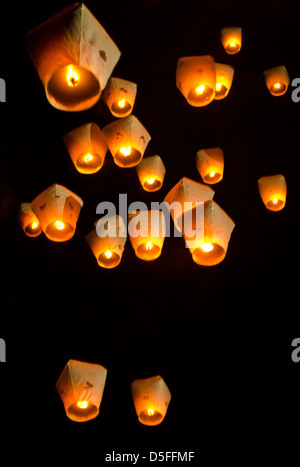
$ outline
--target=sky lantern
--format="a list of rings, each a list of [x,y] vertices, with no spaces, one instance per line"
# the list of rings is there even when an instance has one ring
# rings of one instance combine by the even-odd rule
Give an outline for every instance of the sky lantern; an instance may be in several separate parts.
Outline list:
[[[270,92],[274,96],[280,96],[286,93],[290,80],[287,70],[285,66],[279,66],[267,70],[264,72],[264,76],[266,85]]]
[[[126,168],[136,166],[142,159],[146,148],[151,138],[148,132],[137,118],[133,115],[129,115],[128,117],[122,118],[107,125],[102,130],[111,153],[113,155],[114,161],[119,167]]]
[[[170,212],[175,225],[180,232],[182,232],[183,214],[195,208],[199,204],[212,199],[214,195],[214,190],[210,187],[185,177],[184,177],[169,191],[164,200]],[[169,209],[170,205],[172,209]]]
[[[146,261],[151,261],[157,259],[161,254],[165,237],[166,231],[165,219],[163,211],[154,209],[150,211],[146,210],[129,213],[128,218],[128,232],[131,244],[137,257]]]
[[[143,159],[136,167],[137,174],[140,182],[144,190],[149,192],[153,192],[159,190],[162,186],[166,171],[165,167],[161,158],[159,155],[155,155]]]
[[[26,42],[28,51],[35,67],[44,86],[47,98],[51,105],[58,109],[68,111],[76,111],[88,109],[97,102],[114,68],[120,57],[120,51],[104,29],[84,4],[76,3],[67,7],[54,16],[48,19],[26,35]]]
[[[228,94],[231,88],[234,74],[234,69],[232,66],[224,64],[219,63],[215,63],[216,71],[216,81],[215,100],[220,100],[225,98]]]
[[[202,149],[197,152],[196,157],[196,164],[198,171],[202,178],[205,183],[210,184],[214,184],[219,182],[223,178],[224,164],[224,157],[223,150],[219,148],[211,148],[207,149]]]
[[[183,57],[178,60],[176,74],[176,85],[177,87],[186,99],[190,105],[197,107],[205,106],[214,100],[215,96],[216,80],[216,72],[215,63],[213,57],[208,55],[201,56]]]
[[[32,210],[31,205],[31,203],[22,203],[19,208],[18,213],[18,221],[26,235],[30,237],[36,237],[41,234],[42,230],[41,226],[38,219]]]
[[[99,266],[108,269],[114,268],[120,264],[125,245],[127,238],[127,234],[125,224],[123,220],[118,214],[114,216],[102,218],[96,222],[95,229],[86,236],[86,240],[92,251],[96,259]]]
[[[226,52],[227,53],[232,55],[237,53],[240,51],[242,43],[242,29],[239,27],[227,27],[221,29],[221,41],[224,48]]]
[[[131,383],[131,390],[134,406],[139,420],[143,425],[154,426],[160,424],[163,420],[166,414],[171,398],[171,394],[165,382],[161,376],[155,376],[149,378],[136,380]]]
[[[262,200],[267,209],[273,211],[278,211],[282,210],[285,206],[286,202],[287,190],[287,186],[286,181],[284,176],[280,174],[276,174],[278,175],[264,176],[259,178],[258,183],[259,192]]]
[[[107,105],[111,112],[113,116],[118,117],[125,117],[131,114],[135,102],[137,90],[137,85],[133,82],[118,78],[114,77],[111,77],[108,82],[104,91],[102,97],[104,101]]]
[[[94,123],[87,123],[67,133],[63,138],[64,143],[69,154],[78,172],[85,174],[92,174],[98,172],[101,168],[104,162],[108,147],[107,146],[105,138],[99,127]]]
[[[204,213],[203,232],[194,241],[186,243],[189,247],[193,259],[197,264],[205,266],[210,266],[218,264],[225,258],[231,234],[235,226],[234,222],[218,204],[214,201],[208,201],[204,203]]]
[[[99,410],[103,395],[106,380],[107,372],[106,368],[98,364],[84,362],[76,360],[69,360],[58,379],[55,387],[63,403],[66,414],[71,420],[78,422],[84,422],[95,418],[99,414]]]
[[[54,184],[45,190],[32,201],[31,207],[39,222],[43,231],[48,239],[58,242],[63,242],[72,238],[75,232],[77,222],[83,203],[82,199],[74,193],[63,186],[58,184]]]

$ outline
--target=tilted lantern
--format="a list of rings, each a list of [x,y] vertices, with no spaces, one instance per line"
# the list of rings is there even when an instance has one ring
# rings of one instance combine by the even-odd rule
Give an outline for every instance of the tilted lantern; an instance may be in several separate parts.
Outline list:
[[[264,76],[266,85],[270,92],[274,96],[280,96],[286,93],[288,87],[290,82],[290,79],[287,70],[285,66],[279,66],[267,70],[264,72]]]
[[[131,383],[131,390],[133,401],[138,418],[138,419],[143,425],[154,426],[160,424],[165,417],[171,398],[171,394],[165,382],[161,376],[155,376],[149,378],[136,380]]]
[[[143,159],[136,167],[137,174],[140,182],[144,190],[149,192],[153,192],[159,190],[162,186],[166,170],[162,160],[160,156],[154,155]]]
[[[58,184],[54,184],[45,190],[32,201],[31,208],[39,221],[42,229],[48,239],[58,242],[63,242],[72,238],[75,232],[77,222],[83,203],[81,198],[63,186]]]
[[[107,105],[111,112],[113,116],[118,117],[125,117],[131,114],[135,101],[137,90],[137,85],[133,82],[118,78],[111,77],[108,82],[104,91],[102,97],[104,101]]]
[[[78,172],[85,174],[92,174],[98,172],[101,168],[104,162],[108,147],[107,146],[105,138],[99,127],[94,123],[87,123],[67,133],[63,138],[64,143],[71,158]]]
[[[97,221],[95,229],[86,236],[86,240],[90,247],[96,259],[99,266],[109,269],[114,268],[120,264],[127,237],[126,226],[121,216],[117,215],[116,216],[106,217]]]
[[[224,155],[222,149],[218,148],[211,148],[207,149],[202,149],[197,152],[196,157],[196,165],[199,172],[204,182],[208,184],[213,184],[217,183],[222,180],[223,176],[224,166]]]
[[[197,244],[197,240],[194,242],[192,247],[189,247],[193,259],[198,265],[210,266],[218,264],[225,258],[231,234],[235,226],[234,222],[218,204],[214,201],[208,201],[204,203],[204,214],[202,230],[203,229],[202,235],[199,235],[199,244]]]
[[[84,362],[76,360],[69,360],[58,379],[55,387],[63,403],[66,414],[71,420],[78,422],[84,422],[93,419],[98,416],[106,380],[107,372],[106,368],[98,364]]]
[[[154,209],[150,211],[147,210],[129,213],[128,218],[128,232],[131,243],[137,257],[146,261],[151,261],[157,259],[161,254],[166,232],[165,218],[163,211]]]
[[[197,107],[205,106],[214,100],[215,96],[216,80],[216,71],[214,59],[208,55],[203,56],[182,57],[178,60],[176,74],[176,85],[177,87],[186,99],[190,105]]]
[[[183,223],[182,215],[186,212],[194,208],[199,204],[212,199],[214,195],[214,190],[208,186],[197,182],[186,177],[183,177],[170,191],[165,197],[164,201],[170,212],[175,225],[179,231],[182,231],[182,221]]]
[[[136,166],[142,159],[146,148],[151,138],[149,134],[142,124],[134,115],[127,116],[129,117],[122,118],[105,126],[102,130],[115,163],[120,167],[126,168]]]
[[[216,83],[215,100],[220,100],[226,97],[228,94],[231,88],[234,74],[234,69],[232,66],[224,64],[219,63],[215,63],[216,71]]]
[[[77,111],[87,109],[94,105],[98,100],[114,68],[120,57],[120,51],[104,29],[84,4],[76,3],[67,7],[54,16],[44,22],[26,35],[27,48],[35,67],[44,86],[47,98],[51,105],[58,109],[68,111]]]
[[[278,175],[264,176],[259,178],[258,182],[259,192],[262,200],[264,204],[269,210],[274,211],[278,211],[282,210],[285,206],[286,202],[287,190],[287,186],[286,181],[284,176],[280,174],[276,174]]]
[[[32,210],[31,205],[31,203],[22,203],[19,208],[18,213],[18,221],[26,235],[30,237],[36,237],[41,234],[42,230],[41,226],[38,219]]]
[[[242,43],[242,29],[239,27],[227,27],[221,29],[221,41],[224,48],[227,53],[232,55],[237,53],[240,51]]]

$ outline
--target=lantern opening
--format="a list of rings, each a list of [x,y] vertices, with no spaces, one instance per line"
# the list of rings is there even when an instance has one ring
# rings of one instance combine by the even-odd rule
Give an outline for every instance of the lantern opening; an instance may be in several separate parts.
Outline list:
[[[225,48],[226,52],[229,54],[234,54],[240,51],[241,45],[237,42],[233,40],[230,39],[229,42],[226,43]]]
[[[153,426],[157,425],[161,423],[164,417],[163,416],[160,412],[157,411],[152,409],[147,409],[149,410],[145,410],[140,413],[138,418],[140,422],[147,425],[151,425]]]
[[[147,241],[145,242],[140,244],[137,248],[136,253],[138,257],[144,260],[149,261],[157,259],[160,256],[161,252],[161,248],[151,241]]]
[[[121,260],[121,256],[117,254],[117,253],[110,250],[106,250],[102,252],[101,252],[97,259],[99,266],[109,269],[118,266]]]
[[[205,183],[212,184],[216,183],[222,179],[222,174],[216,171],[211,171],[205,175],[204,178],[203,177]]]
[[[192,253],[193,260],[200,265],[210,266],[215,265],[221,262],[225,257],[226,253],[224,249],[216,243],[206,242],[199,246],[201,247],[195,249]]]
[[[132,167],[136,165],[140,162],[142,158],[142,154],[137,150],[135,148],[131,147],[127,146],[129,147],[122,147],[115,153],[114,158],[116,164],[121,167]]]
[[[205,105],[211,101],[213,96],[214,96],[215,92],[211,87],[199,84],[199,85],[189,91],[187,98],[188,102],[192,105],[198,106]]]
[[[222,83],[218,83],[216,86],[216,98],[220,98],[219,99],[226,97],[227,93],[228,95],[228,90],[226,86],[221,84]]]
[[[116,101],[111,104],[111,112],[112,112],[114,116],[121,117],[123,117],[131,113],[132,107],[129,102],[124,99],[123,99]]]
[[[283,201],[277,197],[275,197],[271,199],[267,202],[267,208],[273,211],[278,211],[282,209],[285,205],[284,201]]]
[[[102,166],[104,161],[103,160],[98,154],[94,153],[82,153],[78,158],[75,165],[76,165],[76,169],[81,173],[86,174],[92,174],[97,172]]]
[[[287,88],[285,84],[280,82],[276,82],[271,86],[270,91],[271,93],[277,95],[281,95],[285,93]]]
[[[75,230],[71,224],[57,220],[48,224],[45,231],[45,235],[51,240],[59,242],[61,241],[65,241],[74,236]]]
[[[88,407],[89,403],[89,402],[85,400],[83,401],[79,401],[77,402],[77,406],[82,409],[86,409]]]
[[[93,404],[87,401],[79,401],[75,403],[68,407],[66,411],[69,418],[74,421],[81,422],[93,419],[94,418],[98,415],[99,411],[99,409]]]
[[[161,188],[162,184],[163,183],[159,180],[155,178],[149,178],[144,182],[143,187],[146,191],[155,191]]]
[[[90,107],[96,103],[100,97],[101,91],[99,83],[95,76],[89,71],[79,66],[71,65],[67,65],[56,70],[49,79],[46,88],[46,93],[50,100],[61,106],[67,107],[70,110],[83,110]]]
[[[41,231],[41,227],[39,222],[38,221],[34,221],[30,223],[25,227],[25,232],[28,236],[32,236],[34,237],[38,235]]]

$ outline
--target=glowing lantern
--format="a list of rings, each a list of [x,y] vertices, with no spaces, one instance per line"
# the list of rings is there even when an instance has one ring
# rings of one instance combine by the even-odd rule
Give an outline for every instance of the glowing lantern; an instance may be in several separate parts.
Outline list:
[[[228,28],[222,28],[221,31],[221,41],[223,46],[225,50],[228,54],[235,54],[239,52],[241,48],[242,42],[242,29],[239,27],[230,27]]]
[[[157,259],[161,254],[162,249],[165,237],[166,229],[164,213],[159,210],[153,210],[149,211],[142,211],[129,213],[128,220],[128,230],[130,241],[137,257],[146,261],[151,261]]]
[[[32,209],[39,221],[42,229],[48,239],[58,242],[66,241],[73,237],[76,227],[77,219],[78,219],[83,202],[81,198],[63,186],[62,185],[54,184],[45,190],[39,195],[34,200],[31,204]]]
[[[41,234],[42,230],[41,226],[38,219],[32,210],[31,205],[30,203],[22,203],[19,208],[18,215],[18,221],[26,235],[30,237],[36,237]]]
[[[214,58],[208,55],[203,56],[185,57],[178,59],[176,74],[176,85],[177,87],[186,99],[190,105],[197,107],[205,106],[214,100],[215,96],[216,78],[216,72]]]
[[[232,84],[234,73],[234,69],[232,66],[224,64],[216,63],[215,62],[216,72],[216,83],[215,100],[220,100],[226,97],[228,94],[230,90]]]
[[[287,186],[286,181],[284,176],[280,174],[276,175],[266,176],[259,178],[258,182],[259,192],[262,200],[265,205],[269,210],[274,211],[280,211],[285,207],[287,191]]]
[[[126,168],[136,166],[142,159],[146,148],[151,138],[149,134],[138,119],[135,116],[131,115],[120,119],[109,124],[102,129],[104,135],[105,135],[108,146],[116,164],[120,167]]]
[[[68,133],[63,138],[64,142],[70,156],[76,168],[80,173],[87,174],[92,174],[98,172],[101,168],[104,162],[107,150],[107,146],[105,138],[99,127],[94,123],[89,123],[83,125],[76,129],[75,129]]]
[[[225,258],[231,234],[235,226],[235,223],[215,201],[208,201],[204,203],[204,216],[203,220],[202,233],[192,244],[192,246],[187,242],[194,261],[199,265],[210,266],[218,264]]]
[[[218,148],[211,148],[209,149],[203,149],[198,151],[196,155],[196,165],[199,172],[204,182],[208,184],[213,184],[218,182],[223,179],[224,163],[224,157],[222,149]]]
[[[107,374],[107,370],[102,366],[98,364],[89,363],[76,360],[69,360],[62,372],[55,386],[64,406],[66,414],[71,420],[78,422],[84,422],[95,418],[99,414],[99,410],[103,395]]]
[[[97,261],[98,265],[104,268],[110,269],[118,266],[121,261],[123,252],[127,237],[126,228],[122,217],[117,215],[112,217],[106,217],[99,220],[96,224],[96,228],[87,235],[86,239]]]
[[[286,93],[290,80],[287,70],[285,66],[279,66],[268,70],[264,71],[264,76],[266,85],[270,92],[274,96],[280,96]]]
[[[143,425],[154,426],[160,424],[163,420],[166,414],[171,398],[171,394],[165,382],[161,376],[156,376],[148,378],[136,380],[131,383],[131,390],[133,401],[138,418],[138,419]]]
[[[162,160],[158,155],[145,158],[138,164],[136,168],[139,180],[144,190],[149,192],[153,192],[159,190],[162,186],[166,170]]]
[[[88,109],[97,102],[120,56],[120,52],[107,33],[84,4],[77,3],[67,7],[60,12],[43,23],[26,35],[27,47],[34,65],[44,86],[47,98],[51,105],[60,110],[73,111]]]
[[[182,221],[183,223],[182,215],[186,212],[196,207],[196,205],[212,199],[214,195],[214,190],[206,185],[199,183],[188,178],[184,177],[174,186],[166,196],[164,200],[170,212],[175,225],[179,231],[182,231]]]
[[[109,108],[112,114],[116,117],[125,117],[129,115],[132,111],[134,104],[136,96],[137,90],[137,86],[135,83],[118,78],[113,77],[109,79],[109,80],[103,93],[102,98]]]

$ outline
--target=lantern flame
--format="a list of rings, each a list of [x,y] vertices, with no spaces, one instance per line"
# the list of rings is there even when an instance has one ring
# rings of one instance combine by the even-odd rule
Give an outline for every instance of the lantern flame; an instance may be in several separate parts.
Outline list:
[[[104,254],[107,259],[110,259],[112,256],[112,252],[109,250],[107,250]]]
[[[216,91],[219,92],[221,91],[221,85],[222,87],[221,83],[217,83],[216,86]]]
[[[198,95],[202,95],[204,91],[205,87],[204,85],[201,85],[196,88],[195,89],[195,93]]]
[[[71,65],[68,67],[67,82],[70,87],[74,87],[78,85],[79,81],[79,76],[74,70],[72,66]]]
[[[146,245],[146,249],[147,251],[151,250],[153,245],[152,246],[152,242],[147,242]]]
[[[149,178],[147,181],[148,184],[151,185],[155,182],[155,178]]]
[[[36,229],[38,227],[39,223],[37,221],[33,221],[35,222],[32,222],[31,227],[32,229]]]
[[[213,246],[211,243],[204,243],[201,245],[201,249],[205,252],[207,253],[208,252],[212,251],[214,247]]]
[[[277,82],[272,86],[276,89],[280,89],[281,85],[281,83],[279,82]]]
[[[273,203],[275,206],[278,202],[278,199],[276,198],[273,199]]]
[[[81,409],[85,409],[87,408],[89,403],[88,402],[87,400],[82,400],[84,401],[79,401],[77,402],[77,406]]]
[[[120,153],[124,155],[125,157],[130,155],[131,153],[131,147],[124,147],[120,149]]]
[[[154,410],[153,409],[149,409],[148,411],[148,415],[151,416],[155,415],[154,414]]]
[[[61,221],[55,221],[55,226],[57,230],[63,230],[64,228],[64,223]]]
[[[120,100],[118,101],[118,105],[120,108],[124,108],[125,107],[125,103],[126,103],[125,99]]]
[[[84,158],[84,161],[88,163],[92,161],[93,157],[91,154],[86,154]]]
[[[236,47],[236,45],[235,41],[231,41],[233,42],[230,42],[229,46],[232,48]]]
[[[209,175],[212,179],[215,175],[215,171],[211,171]]]

